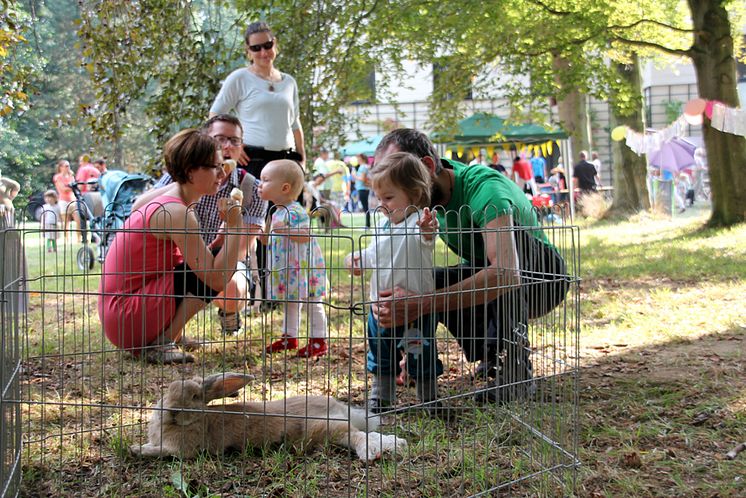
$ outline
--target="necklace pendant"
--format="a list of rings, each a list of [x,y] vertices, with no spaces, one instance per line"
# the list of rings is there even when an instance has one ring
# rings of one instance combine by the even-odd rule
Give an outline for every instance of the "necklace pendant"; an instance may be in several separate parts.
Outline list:
[[[270,92],[274,92],[275,89],[273,84],[270,83],[268,87],[268,89]]]

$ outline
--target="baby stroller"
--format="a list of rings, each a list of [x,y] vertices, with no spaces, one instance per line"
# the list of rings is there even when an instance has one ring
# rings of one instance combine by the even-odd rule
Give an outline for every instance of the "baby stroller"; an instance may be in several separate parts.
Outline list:
[[[130,174],[123,171],[110,170],[96,180],[91,180],[86,183],[98,187],[98,191],[81,192],[77,181],[70,184],[76,199],[76,207],[80,221],[80,228],[83,244],[77,254],[77,266],[84,272],[92,269],[96,260],[102,263],[117,231],[122,228],[125,220],[129,217],[134,200],[152,183],[152,178],[144,174]]]

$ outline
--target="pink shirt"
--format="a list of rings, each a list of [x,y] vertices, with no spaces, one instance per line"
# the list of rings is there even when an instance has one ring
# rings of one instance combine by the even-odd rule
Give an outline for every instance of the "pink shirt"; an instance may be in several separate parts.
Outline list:
[[[76,181],[80,183],[86,182],[92,179],[96,179],[100,177],[100,173],[98,169],[90,163],[87,163],[80,166],[76,174]],[[79,185],[80,192],[86,192],[94,189],[89,185]]]
[[[98,313],[106,337],[116,346],[123,349],[138,349],[148,345],[169,325],[176,311],[174,295],[174,268],[184,261],[181,252],[171,240],[160,240],[148,231],[152,215],[168,203],[185,203],[179,198],[165,195],[158,197],[130,216],[125,222],[122,231],[118,232],[106,256],[99,288]]]

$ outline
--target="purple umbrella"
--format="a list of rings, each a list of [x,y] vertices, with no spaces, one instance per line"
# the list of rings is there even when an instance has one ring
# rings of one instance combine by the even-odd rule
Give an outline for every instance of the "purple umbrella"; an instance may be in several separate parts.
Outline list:
[[[695,144],[681,137],[675,137],[670,140],[662,144],[661,148],[657,151],[649,154],[649,163],[653,166],[676,173],[682,170],[695,165],[694,152],[697,147]]]

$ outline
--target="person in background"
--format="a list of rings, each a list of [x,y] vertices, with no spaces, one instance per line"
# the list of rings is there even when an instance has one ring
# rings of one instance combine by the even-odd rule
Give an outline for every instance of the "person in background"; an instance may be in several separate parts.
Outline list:
[[[597,187],[601,185],[599,177],[594,165],[587,161],[588,154],[587,151],[581,151],[579,155],[579,162],[574,166],[573,173],[573,185],[574,189],[580,189],[580,196],[596,191]]]
[[[544,158],[537,154],[531,158],[530,162],[535,183],[540,184],[545,183],[546,173],[546,162]]]
[[[535,195],[537,190],[535,185],[534,178],[530,163],[520,154],[515,157],[510,177],[524,192]]]
[[[234,110],[241,124],[243,133],[243,147],[236,159],[241,166],[258,179],[264,166],[272,160],[285,159],[296,160],[304,169],[306,160],[303,128],[300,119],[300,103],[297,83],[291,75],[279,71],[274,65],[278,50],[278,40],[268,24],[262,21],[249,23],[244,35],[245,53],[250,65],[234,71],[226,78],[210,110],[210,117],[228,113]],[[266,279],[267,262],[266,247],[260,241],[256,247],[257,265],[262,280]],[[265,280],[261,286],[264,299],[267,286]],[[263,310],[271,309],[271,305],[263,303]]]
[[[370,228],[371,224],[369,206],[370,183],[368,178],[369,168],[368,156],[363,153],[357,155],[358,161],[358,167],[355,176],[355,187],[358,193],[358,197],[365,216],[365,228]]]
[[[14,180],[3,176],[0,171],[0,212],[5,218],[6,222],[5,226],[10,227],[15,226],[15,211],[13,201],[19,192],[20,190],[20,184]]]
[[[593,164],[596,169],[597,175],[599,179],[601,178],[602,174],[602,163],[597,152],[592,150],[591,155],[591,164]],[[600,186],[600,181],[599,184]]]
[[[90,157],[86,154],[84,154],[79,157],[79,166],[75,176],[75,181],[81,185],[77,186],[82,194],[89,191],[97,190],[97,186],[93,185],[88,185],[87,182],[99,178],[100,172],[94,165],[90,163]]]
[[[56,172],[53,178],[53,183],[58,195],[58,204],[60,212],[60,219],[62,224],[63,236],[63,240],[67,240],[68,234],[68,226],[70,221],[73,216],[74,208],[71,204],[75,198],[72,190],[68,185],[75,181],[75,177],[68,161],[63,159],[58,161],[56,167]]]
[[[319,157],[314,162],[314,167],[313,172],[314,176],[318,174],[322,175],[326,179],[329,175],[330,172],[327,163],[330,159],[329,152],[326,148],[322,148]],[[318,187],[319,192],[325,199],[329,200],[331,192],[331,183],[322,182]]]
[[[93,164],[99,172],[99,175],[102,176],[108,171],[107,166],[105,159],[101,158],[95,160]]]
[[[477,155],[469,164],[469,166],[480,165],[485,166],[487,165],[484,154],[483,154],[481,150],[480,151]]]
[[[57,252],[57,239],[59,235],[58,229],[60,217],[60,209],[58,205],[58,197],[56,191],[50,189],[44,193],[44,199],[45,203],[43,207],[41,222],[44,232],[44,236],[46,240],[46,244],[47,252],[52,253]]]

